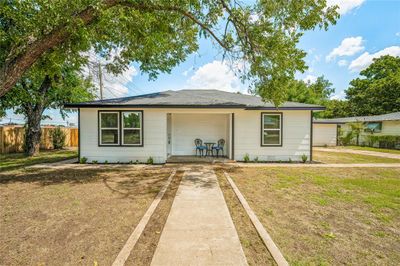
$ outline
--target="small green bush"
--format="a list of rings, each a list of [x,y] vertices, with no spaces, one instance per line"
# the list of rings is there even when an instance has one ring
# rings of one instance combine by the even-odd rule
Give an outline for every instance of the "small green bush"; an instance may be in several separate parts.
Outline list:
[[[99,162],[96,160],[92,160],[93,165],[94,164],[97,164]]]
[[[54,150],[55,149],[60,149],[64,148],[65,144],[66,135],[65,134],[61,128],[62,127],[56,127],[55,129],[51,131],[51,137]]]
[[[290,157],[289,159],[289,163],[292,163],[292,159]]]
[[[133,161],[131,160],[130,159],[129,164],[133,164]]]
[[[246,163],[250,162],[250,159],[249,154],[246,153],[243,158],[243,161]]]
[[[150,156],[147,160],[147,164],[154,164],[154,161],[152,156]]]
[[[85,157],[81,157],[80,159],[80,163],[83,164],[85,164],[86,163],[88,159]]]
[[[301,158],[301,159],[304,164],[307,160],[308,158],[304,153]]]
[[[108,160],[106,160],[105,159],[104,164],[108,164]]]
[[[257,157],[255,157],[254,160],[255,163],[258,163],[259,162],[259,158]]]

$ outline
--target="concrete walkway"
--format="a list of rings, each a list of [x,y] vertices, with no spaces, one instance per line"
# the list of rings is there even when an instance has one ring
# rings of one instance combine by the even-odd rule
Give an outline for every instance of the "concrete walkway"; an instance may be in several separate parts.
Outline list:
[[[365,150],[358,150],[342,148],[320,148],[322,147],[314,148],[316,147],[312,148],[316,151],[330,152],[345,153],[357,154],[364,155],[374,156],[387,158],[400,159],[400,154],[394,154],[382,152],[369,151]]]
[[[181,183],[179,187],[152,261],[151,265],[248,265],[238,236],[214,172],[210,166],[194,166],[192,167],[187,167]]]

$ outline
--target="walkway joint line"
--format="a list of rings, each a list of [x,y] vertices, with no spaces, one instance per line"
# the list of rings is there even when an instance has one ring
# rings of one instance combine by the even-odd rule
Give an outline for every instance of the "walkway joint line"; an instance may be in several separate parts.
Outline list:
[[[174,169],[168,179],[166,183],[159,192],[144,215],[141,219],[139,223],[135,228],[116,258],[112,265],[113,266],[123,266],[128,258],[132,250],[139,239],[147,224],[158,205],[164,195],[172,180],[176,173],[176,169]]]
[[[244,208],[248,215],[251,221],[255,227],[259,235],[263,241],[278,266],[288,266],[289,264],[279,249],[263,226],[254,212],[251,208],[242,194],[234,182],[226,171],[224,171],[224,174],[230,184],[241,204]]]

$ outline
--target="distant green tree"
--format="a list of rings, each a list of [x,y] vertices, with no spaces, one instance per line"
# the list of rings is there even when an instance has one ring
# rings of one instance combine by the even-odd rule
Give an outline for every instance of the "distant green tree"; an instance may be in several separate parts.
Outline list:
[[[332,86],[332,83],[328,80],[323,77],[325,76],[319,76],[315,82],[306,82],[299,80],[294,80],[287,93],[287,100],[296,102],[314,104],[320,104],[322,105],[329,101],[329,98],[335,90]]]
[[[92,87],[91,83],[88,79],[84,79],[79,73],[79,67],[71,62],[62,65],[52,64],[50,57],[46,60],[40,61],[31,68],[16,84],[13,89],[0,98],[0,106],[1,110],[10,109],[12,108],[15,113],[24,115],[26,120],[25,143],[25,153],[30,156],[38,154],[41,135],[41,121],[44,117],[43,114],[46,109],[59,109],[63,118],[69,110],[61,109],[65,103],[84,101],[93,99]]]
[[[375,61],[367,68],[360,72],[361,78],[357,78],[351,81],[349,89],[345,91],[349,106],[351,106],[351,114],[355,116],[373,115],[390,113],[400,111],[400,57],[395,57],[387,55],[373,60]]]
[[[347,117],[352,115],[351,109],[348,101],[344,100],[332,99],[333,100],[326,101],[324,106],[326,107],[326,110],[322,112],[316,112],[316,117],[323,118],[334,118]]]

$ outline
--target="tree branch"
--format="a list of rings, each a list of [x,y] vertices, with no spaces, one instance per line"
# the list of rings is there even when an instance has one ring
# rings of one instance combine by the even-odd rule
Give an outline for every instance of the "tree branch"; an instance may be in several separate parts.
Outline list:
[[[67,30],[67,25],[65,24],[59,26],[43,37],[33,42],[25,52],[5,63],[0,70],[0,98],[13,87],[27,70],[45,53],[59,46],[71,36],[71,32]],[[228,49],[223,41],[219,39],[217,35],[206,25],[196,18],[194,14],[178,7],[157,5],[141,3],[134,3],[123,0],[103,0],[103,8],[108,9],[117,6],[124,6],[148,12],[149,11],[163,11],[176,12],[188,18],[210,34],[223,49]],[[75,16],[75,20],[81,20],[84,25],[88,25],[94,22],[99,15],[99,11],[94,6],[90,6],[76,15]]]

